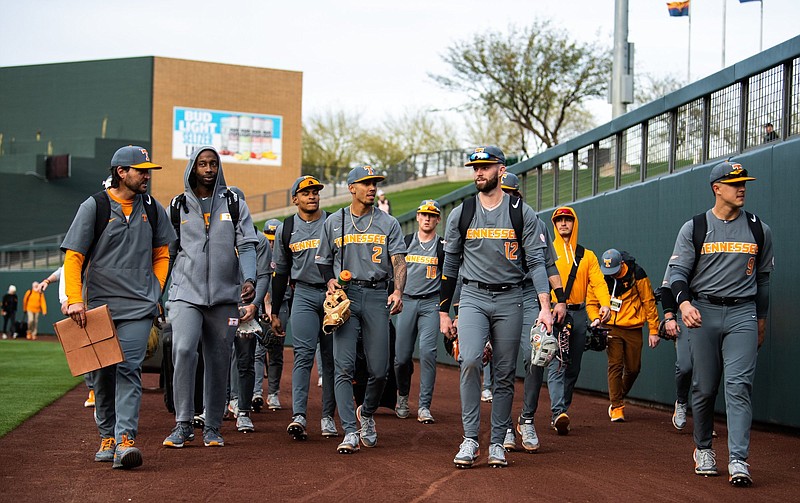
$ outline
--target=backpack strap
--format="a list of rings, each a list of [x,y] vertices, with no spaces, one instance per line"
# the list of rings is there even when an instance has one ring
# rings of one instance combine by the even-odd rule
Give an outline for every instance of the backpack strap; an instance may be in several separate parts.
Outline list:
[[[290,215],[283,220],[281,243],[287,261],[289,266],[289,270],[291,270],[292,264],[292,252],[290,248],[290,243],[291,235],[294,229],[294,215]]]
[[[159,218],[159,212],[154,199],[148,194],[141,196],[144,207],[147,220],[151,226],[152,232],[153,243],[155,243]]]
[[[524,227],[523,216],[523,206],[522,199],[517,197],[511,196],[511,199],[509,203],[509,211],[510,217],[520,251],[520,256],[524,256],[524,250],[522,240],[522,236]]]
[[[180,232],[180,227],[181,217],[180,213],[181,209],[188,214],[188,207],[185,193],[181,193],[173,198],[170,204],[170,219],[177,236],[177,249],[181,251],[180,240],[181,239]]]
[[[240,212],[239,199],[238,195],[229,189],[226,189],[225,196],[227,201],[228,211],[231,217],[232,222],[234,227],[234,230],[238,228],[238,225],[240,217]]]
[[[82,271],[82,275],[85,270],[100,238],[107,227],[111,212],[110,201],[107,192],[104,190],[91,195],[95,201],[96,207],[93,238],[84,259]]]
[[[752,234],[757,244],[758,248],[756,256],[756,267],[759,265],[762,254],[762,249],[764,245],[765,238],[762,225],[759,217],[754,214],[745,211],[745,215]]]
[[[689,284],[694,276],[695,276],[703,245],[707,231],[707,225],[706,212],[695,215],[692,220],[693,224],[692,240],[694,249],[694,261],[691,269],[691,273],[689,279]]]
[[[458,227],[461,237],[462,247],[466,237],[467,231],[472,220],[475,214],[477,201],[477,195],[466,199],[462,203],[462,209],[459,220]]]
[[[406,249],[410,246],[413,240],[414,234],[415,233],[410,233],[404,236],[404,241]]]
[[[564,295],[566,299],[568,299],[572,288],[574,284],[576,277],[579,265],[583,257],[585,252],[585,248],[581,245],[577,245],[576,248],[575,261],[570,271],[567,283],[564,289]]]
[[[444,245],[444,240],[437,235],[436,252],[438,263],[439,270],[442,272],[445,258]]]

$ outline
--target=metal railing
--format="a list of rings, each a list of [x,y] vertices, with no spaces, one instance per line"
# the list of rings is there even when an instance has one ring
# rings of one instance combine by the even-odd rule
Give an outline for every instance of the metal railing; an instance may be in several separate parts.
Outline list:
[[[510,171],[519,175],[524,198],[537,212],[612,191],[717,159],[722,159],[771,142],[784,140],[800,132],[800,37],[796,37],[617,118],[584,134],[510,167]],[[470,185],[440,198],[444,217],[466,198],[476,194],[476,189]],[[406,232],[413,231],[415,218],[414,211],[397,217]],[[765,126],[769,122],[775,127],[776,137],[766,135]]]

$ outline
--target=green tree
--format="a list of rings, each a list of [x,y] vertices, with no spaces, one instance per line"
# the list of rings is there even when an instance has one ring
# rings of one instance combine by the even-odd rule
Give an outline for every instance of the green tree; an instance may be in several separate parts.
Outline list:
[[[610,48],[603,46],[599,41],[584,43],[573,40],[565,31],[553,27],[550,22],[540,20],[525,28],[510,27],[507,33],[488,32],[457,43],[449,48],[442,57],[450,71],[448,75],[429,75],[445,89],[466,93],[471,103],[488,113],[499,109],[507,119],[532,134],[536,141],[548,148],[558,144],[561,131],[567,129],[570,123],[584,118],[584,103],[591,99],[605,97],[612,64]],[[528,146],[524,145],[523,154],[528,157]]]

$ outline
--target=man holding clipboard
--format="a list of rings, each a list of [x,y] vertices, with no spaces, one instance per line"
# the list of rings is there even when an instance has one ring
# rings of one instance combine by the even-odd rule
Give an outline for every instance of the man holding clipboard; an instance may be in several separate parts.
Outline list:
[[[68,301],[67,314],[79,327],[91,330],[86,324],[86,310],[107,304],[124,356],[123,362],[94,371],[94,383],[96,403],[95,418],[101,438],[101,446],[94,458],[99,462],[113,462],[112,468],[134,468],[142,464],[142,456],[134,441],[137,433],[142,390],[141,369],[150,330],[158,310],[157,303],[166,281],[169,259],[168,244],[177,237],[163,206],[146,194],[152,171],[163,167],[151,162],[148,151],[139,146],[129,146],[118,149],[111,161],[112,187],[89,198],[81,204],[61,246],[65,253],[64,278]]]

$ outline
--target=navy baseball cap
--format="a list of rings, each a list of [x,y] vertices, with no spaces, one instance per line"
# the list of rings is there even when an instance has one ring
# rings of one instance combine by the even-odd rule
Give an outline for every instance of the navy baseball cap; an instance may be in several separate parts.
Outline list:
[[[370,180],[383,181],[385,177],[376,173],[375,169],[368,165],[363,166],[352,169],[348,175],[347,180],[348,185],[355,183],[366,182],[364,181]]]
[[[296,196],[298,192],[311,188],[316,188],[322,190],[325,186],[319,180],[314,177],[310,175],[303,175],[296,180],[292,186],[291,191],[291,196]]]
[[[719,183],[736,183],[756,180],[756,178],[748,176],[748,171],[739,164],[726,160],[716,165],[711,171],[709,178],[710,184]]]
[[[425,213],[434,215],[439,216],[441,213],[441,209],[440,204],[435,200],[431,199],[427,199],[422,201],[420,205],[416,211],[416,213]]]
[[[620,252],[617,250],[612,248],[604,252],[600,261],[600,266],[601,272],[605,275],[615,275],[620,269],[623,261]]]
[[[282,223],[276,219],[268,219],[264,225],[263,232],[270,241],[274,241],[277,227]]]
[[[113,156],[111,162],[111,167],[121,166],[124,167],[132,167],[138,169],[162,169],[162,166],[151,162],[150,156],[147,150],[142,147],[130,145],[118,149]]]
[[[501,181],[501,189],[505,190],[518,191],[520,190],[520,182],[519,178],[515,174],[508,172],[503,174]]]
[[[503,152],[499,147],[493,146],[482,146],[474,149],[474,151],[468,156],[468,161],[464,166],[471,166],[481,164],[494,164],[499,163],[505,165],[506,160]]]

